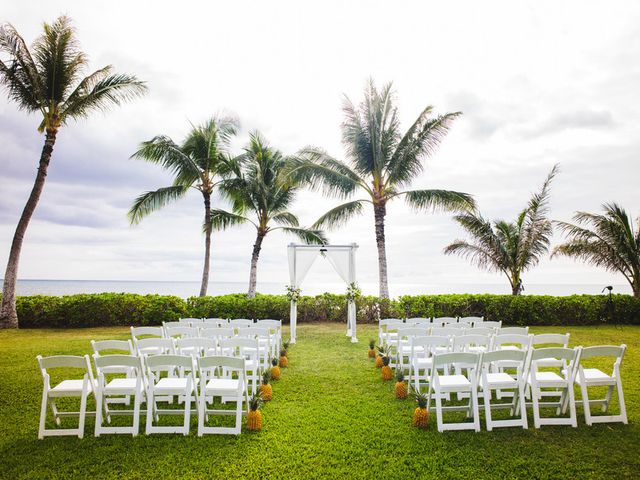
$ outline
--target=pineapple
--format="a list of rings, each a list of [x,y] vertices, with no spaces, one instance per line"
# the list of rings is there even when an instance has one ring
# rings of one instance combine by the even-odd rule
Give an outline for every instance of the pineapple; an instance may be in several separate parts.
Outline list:
[[[393,372],[390,366],[389,366],[391,358],[390,359],[389,351],[385,350],[384,354],[381,356],[383,364],[381,371],[381,376],[384,381],[392,380],[393,376]]]
[[[428,429],[429,420],[428,399],[426,394],[417,392],[416,391],[413,395],[416,400],[418,407],[414,410],[413,417],[413,425],[419,428]]]
[[[288,357],[288,352],[289,344],[291,343],[284,341],[282,344],[281,352],[284,352],[284,356],[287,357]],[[281,354],[282,356],[282,353]]]
[[[376,368],[382,368],[383,364],[382,355],[384,351],[384,347],[379,346],[375,348],[377,348],[378,352],[375,358],[375,364]]]
[[[270,383],[271,378],[271,374],[270,370],[265,370],[262,374],[262,382],[260,388],[260,392],[263,400],[268,401],[272,400],[273,392],[272,386]]]
[[[256,393],[250,398],[249,403],[249,411],[247,417],[247,426],[248,430],[253,431],[258,431],[262,429],[262,414],[260,410],[260,405],[262,404],[263,400],[260,393]]]
[[[372,339],[369,342],[368,358],[374,358],[376,357],[375,348],[375,341],[376,340]]]
[[[404,374],[400,369],[397,373],[396,378],[395,391],[395,395],[397,399],[403,399],[407,398],[408,392],[407,385],[405,382]]]
[[[279,380],[281,377],[281,371],[278,363],[278,358],[273,357],[271,360],[272,367],[270,372],[271,374],[271,378],[274,380]]]
[[[287,352],[285,349],[281,349],[280,354],[279,362],[279,366],[282,368],[286,368],[288,367],[288,363]]]

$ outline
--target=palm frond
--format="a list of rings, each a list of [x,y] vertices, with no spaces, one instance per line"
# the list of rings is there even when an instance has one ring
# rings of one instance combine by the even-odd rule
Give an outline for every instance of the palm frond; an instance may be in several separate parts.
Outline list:
[[[228,228],[246,223],[251,223],[255,225],[251,220],[241,215],[236,214],[219,209],[211,209],[210,219],[211,219],[210,224],[213,230],[225,230]],[[202,227],[206,230],[206,225]]]
[[[444,190],[430,189],[432,190],[416,190],[404,192],[400,192],[395,195],[404,195],[406,203],[416,210],[453,211],[475,210],[475,202],[472,196],[466,193]]]
[[[321,216],[313,225],[314,228],[328,228],[330,229],[337,228],[347,223],[353,216],[363,214],[363,202],[368,200],[355,200],[357,201],[348,202],[333,208]]]
[[[290,212],[281,212],[271,217],[272,220],[279,224],[294,227],[299,227],[299,220],[296,215]]]
[[[331,157],[320,149],[308,147],[299,152],[298,156],[291,159],[288,169],[288,174],[295,178],[298,183],[308,185],[311,189],[323,191],[327,195],[345,198],[352,194],[359,186],[363,186],[364,182],[358,175],[346,165]]]
[[[278,227],[271,229],[271,231],[279,229],[286,233],[292,234],[296,236],[300,239],[308,244],[317,244],[322,245],[327,244],[328,240],[324,233],[320,230],[316,229],[310,229],[294,227]]]
[[[189,187],[185,186],[172,186],[160,188],[154,191],[146,192],[136,198],[128,213],[128,217],[132,225],[138,224],[142,219],[151,213],[158,210],[171,202],[181,198],[187,193]]]
[[[193,159],[189,156],[170,138],[163,135],[159,135],[148,141],[141,143],[140,148],[135,153],[131,155],[131,158],[145,160],[152,163],[158,164],[176,176],[184,179],[180,184],[189,184],[189,181],[193,182],[200,178],[201,174],[199,167]]]

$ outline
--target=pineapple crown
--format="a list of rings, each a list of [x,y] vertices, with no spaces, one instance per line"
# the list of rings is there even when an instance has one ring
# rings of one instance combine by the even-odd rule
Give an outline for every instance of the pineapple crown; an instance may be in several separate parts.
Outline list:
[[[421,393],[415,390],[411,393],[417,403],[419,408],[427,408],[428,404],[428,397],[426,393]]]
[[[267,385],[269,384],[271,377],[271,373],[269,369],[267,369],[263,371],[262,376],[262,384]]]
[[[288,351],[288,350],[290,343],[290,342],[286,341],[282,343],[282,350],[286,351],[284,352]]]
[[[380,355],[384,355],[385,349],[387,347],[378,345],[378,346],[375,347]]]
[[[369,342],[369,347],[370,349],[374,349],[375,347],[375,341],[374,339],[370,339]]]
[[[405,376],[402,370],[400,369],[399,369],[396,374],[396,378],[397,382],[404,382]]]
[[[271,359],[271,363],[273,367],[278,366],[278,359],[274,357],[274,358]]]
[[[288,351],[284,348],[281,348],[280,351],[280,355],[281,357],[286,356],[287,352]]]
[[[261,393],[255,393],[249,400],[249,407],[251,411],[255,411],[258,410],[263,402],[263,399]]]
[[[390,357],[390,356],[385,354],[385,355],[382,356],[383,365],[385,366],[389,366],[391,358]]]

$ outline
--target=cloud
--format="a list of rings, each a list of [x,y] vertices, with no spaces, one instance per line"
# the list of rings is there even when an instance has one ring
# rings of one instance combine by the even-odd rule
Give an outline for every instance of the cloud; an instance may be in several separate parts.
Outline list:
[[[595,130],[613,128],[615,124],[612,113],[605,110],[579,110],[556,114],[533,126],[525,127],[520,130],[522,137],[530,139],[551,134],[559,134],[566,130],[574,129]]]

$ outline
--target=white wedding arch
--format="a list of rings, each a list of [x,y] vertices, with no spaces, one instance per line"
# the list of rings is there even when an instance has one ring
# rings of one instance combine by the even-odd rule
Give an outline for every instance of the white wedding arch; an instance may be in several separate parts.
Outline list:
[[[316,258],[320,255],[325,257],[331,264],[340,277],[344,280],[347,286],[356,282],[355,252],[359,245],[354,243],[346,245],[311,245],[290,243],[288,247],[288,255],[290,279],[290,285],[296,288],[300,287],[306,275]],[[351,299],[348,301],[347,330],[347,336],[351,336],[351,343],[358,342],[356,335],[356,307],[355,300]],[[291,343],[296,343],[297,307],[297,301],[291,301],[290,310],[290,329]]]

